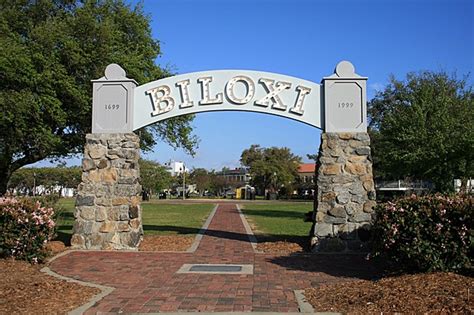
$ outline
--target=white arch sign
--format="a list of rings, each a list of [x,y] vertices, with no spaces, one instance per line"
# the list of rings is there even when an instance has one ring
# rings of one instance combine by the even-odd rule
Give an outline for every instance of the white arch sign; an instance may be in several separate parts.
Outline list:
[[[356,74],[351,63],[343,60],[336,68],[335,72],[332,76],[324,78],[321,85],[310,81],[279,74],[246,70],[220,70],[190,73],[170,77],[138,86],[134,80],[127,78],[124,70],[116,64],[109,65],[106,69],[104,77],[93,81],[93,116],[92,133],[121,133],[130,132],[173,117],[211,111],[249,111],[276,115],[302,122],[328,132],[366,132],[366,79]]]

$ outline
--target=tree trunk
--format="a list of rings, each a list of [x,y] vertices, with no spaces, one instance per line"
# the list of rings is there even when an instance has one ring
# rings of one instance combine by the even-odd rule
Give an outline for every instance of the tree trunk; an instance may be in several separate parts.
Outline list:
[[[11,173],[7,170],[3,170],[5,171],[0,171],[1,176],[0,177],[0,196],[4,196],[6,194],[7,190],[7,185],[9,180],[11,176]]]
[[[0,155],[0,196],[6,195],[7,189],[7,185],[14,171],[24,166],[41,160],[47,157],[45,155],[37,154],[32,154],[24,157],[18,160],[14,161],[12,155],[7,152],[4,154]]]

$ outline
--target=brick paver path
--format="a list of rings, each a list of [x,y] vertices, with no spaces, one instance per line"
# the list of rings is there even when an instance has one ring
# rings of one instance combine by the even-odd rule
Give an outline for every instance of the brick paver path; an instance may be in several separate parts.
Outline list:
[[[50,266],[52,270],[62,275],[89,282],[115,287],[114,291],[88,310],[87,314],[94,314],[98,312],[141,312],[202,311],[213,312],[252,311],[297,312],[298,308],[293,291],[330,282],[346,281],[355,278],[371,278],[377,271],[361,257],[354,255],[274,255],[255,253],[248,238],[238,212],[234,204],[221,204],[195,253],[125,252],[79,251],[70,253],[53,261]],[[177,274],[176,272],[184,263],[217,263],[250,264],[254,265],[254,273],[250,275],[194,274]]]

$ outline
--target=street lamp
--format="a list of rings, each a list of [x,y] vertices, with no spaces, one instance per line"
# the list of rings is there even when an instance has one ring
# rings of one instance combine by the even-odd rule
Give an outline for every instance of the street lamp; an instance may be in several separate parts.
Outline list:
[[[186,188],[185,183],[185,165],[183,161],[182,171],[183,177],[183,200],[185,200],[185,190],[186,192],[185,186]]]
[[[36,188],[36,174],[37,173],[33,172],[33,196],[36,196],[36,192],[35,194]]]

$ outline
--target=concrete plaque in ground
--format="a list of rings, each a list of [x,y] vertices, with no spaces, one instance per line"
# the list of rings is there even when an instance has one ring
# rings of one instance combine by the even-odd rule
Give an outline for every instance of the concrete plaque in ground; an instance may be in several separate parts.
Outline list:
[[[216,274],[253,274],[253,265],[229,264],[184,264],[176,273],[195,273]]]

